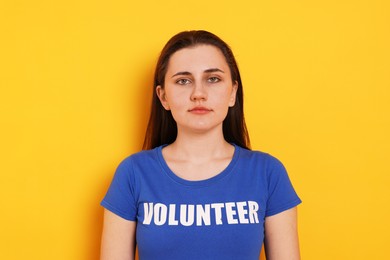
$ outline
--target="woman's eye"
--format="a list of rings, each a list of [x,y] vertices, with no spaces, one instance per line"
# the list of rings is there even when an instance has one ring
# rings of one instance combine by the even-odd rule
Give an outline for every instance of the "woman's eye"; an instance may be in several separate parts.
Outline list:
[[[221,80],[217,77],[210,77],[208,80],[209,82],[214,83],[218,82]]]
[[[180,79],[176,81],[176,83],[181,85],[185,85],[190,83],[190,80],[186,79]]]

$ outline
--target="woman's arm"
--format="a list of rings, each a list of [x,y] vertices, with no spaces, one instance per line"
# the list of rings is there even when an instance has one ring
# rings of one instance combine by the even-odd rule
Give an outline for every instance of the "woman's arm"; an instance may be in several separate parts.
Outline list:
[[[265,218],[265,251],[267,260],[299,260],[300,256],[298,239],[297,224],[297,211],[296,207],[290,209],[269,217]]]
[[[102,238],[101,249],[101,260],[134,260],[135,256],[135,239],[136,221],[128,221],[105,209],[104,212],[104,221]]]

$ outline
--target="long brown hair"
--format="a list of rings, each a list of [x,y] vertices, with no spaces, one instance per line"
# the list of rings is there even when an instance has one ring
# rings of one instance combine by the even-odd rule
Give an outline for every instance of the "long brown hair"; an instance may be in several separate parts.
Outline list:
[[[192,31],[184,31],[177,34],[170,39],[162,50],[157,63],[155,71],[151,112],[147,128],[143,146],[144,150],[152,149],[158,146],[174,142],[177,136],[177,125],[170,111],[165,110],[157,96],[156,88],[159,84],[163,88],[168,65],[170,57],[177,51],[181,49],[203,44],[215,46],[222,51],[230,70],[233,82],[237,82],[238,88],[237,87],[236,101],[234,106],[229,108],[228,113],[223,123],[223,131],[224,137],[227,142],[234,143],[245,148],[250,149],[250,142],[248,133],[245,122],[243,110],[243,92],[241,78],[237,64],[233,54],[229,46],[217,36],[209,32],[201,30],[194,30]]]

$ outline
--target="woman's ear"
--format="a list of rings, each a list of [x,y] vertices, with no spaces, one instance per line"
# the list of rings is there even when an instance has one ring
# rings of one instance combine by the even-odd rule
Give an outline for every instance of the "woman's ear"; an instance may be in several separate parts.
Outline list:
[[[232,90],[229,102],[229,107],[233,107],[234,106],[236,101],[236,96],[238,87],[238,83],[239,82],[235,81],[232,87]]]
[[[165,89],[163,88],[159,85],[156,88],[156,92],[159,99],[162,105],[166,110],[170,110],[170,108],[167,100],[166,97]]]

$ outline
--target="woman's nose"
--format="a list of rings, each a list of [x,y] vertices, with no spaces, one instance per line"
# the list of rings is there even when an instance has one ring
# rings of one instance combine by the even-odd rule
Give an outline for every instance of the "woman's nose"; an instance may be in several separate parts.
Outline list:
[[[207,94],[206,87],[201,83],[196,83],[198,84],[194,84],[193,90],[191,94],[191,99],[192,101],[201,100],[206,100],[207,98]]]

